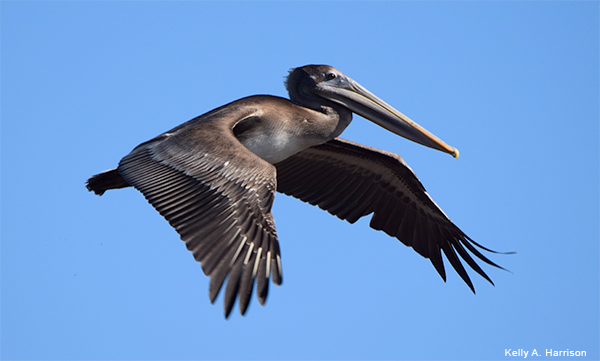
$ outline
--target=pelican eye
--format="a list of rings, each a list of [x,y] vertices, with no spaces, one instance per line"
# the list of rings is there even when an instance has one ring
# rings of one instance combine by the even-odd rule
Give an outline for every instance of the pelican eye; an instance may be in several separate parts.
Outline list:
[[[326,79],[328,80],[332,80],[336,78],[336,74],[334,73],[327,73],[326,75]]]

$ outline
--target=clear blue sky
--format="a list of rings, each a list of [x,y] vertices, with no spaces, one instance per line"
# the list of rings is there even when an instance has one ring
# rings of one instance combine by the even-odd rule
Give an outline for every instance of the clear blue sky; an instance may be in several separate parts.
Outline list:
[[[506,360],[505,349],[536,351],[544,361],[546,349],[586,351],[588,360],[599,359],[599,2],[1,2],[1,359],[329,359]],[[289,68],[314,63],[331,64],[462,152],[459,159],[409,142],[357,116],[342,137],[400,154],[418,175],[431,195],[458,226],[479,243],[500,251],[517,251],[516,255],[491,255],[492,259],[512,272],[484,267],[496,284],[495,288],[472,272],[477,296],[451,271],[445,284],[429,262],[398,241],[369,228],[367,218],[351,225],[298,200],[277,194],[274,211],[283,256],[284,284],[271,289],[265,308],[253,298],[247,316],[241,317],[236,308],[229,320],[224,320],[221,296],[213,306],[208,299],[208,280],[169,224],[133,189],[112,191],[98,198],[85,190],[87,177],[112,167],[135,146],[187,120],[233,100],[252,94],[287,95],[282,82]]]

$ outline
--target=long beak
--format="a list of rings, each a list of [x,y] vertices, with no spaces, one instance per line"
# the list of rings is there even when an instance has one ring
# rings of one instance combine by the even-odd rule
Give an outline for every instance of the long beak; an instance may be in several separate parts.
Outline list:
[[[343,105],[355,113],[369,120],[394,133],[417,143],[451,154],[454,158],[458,158],[459,154],[457,149],[450,146],[418,124],[376,96],[356,82],[346,76],[342,81],[337,82],[335,85],[324,82],[319,84],[316,91],[320,96]]]

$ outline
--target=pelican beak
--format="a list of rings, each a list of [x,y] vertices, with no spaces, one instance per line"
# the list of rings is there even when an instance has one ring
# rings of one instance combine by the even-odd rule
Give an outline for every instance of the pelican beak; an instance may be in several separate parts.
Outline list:
[[[451,154],[454,158],[458,158],[459,154],[457,149],[450,146],[418,124],[379,98],[350,78],[343,75],[331,81],[320,82],[315,92],[320,96],[344,106],[353,112],[367,119],[396,134],[415,142],[440,151]]]

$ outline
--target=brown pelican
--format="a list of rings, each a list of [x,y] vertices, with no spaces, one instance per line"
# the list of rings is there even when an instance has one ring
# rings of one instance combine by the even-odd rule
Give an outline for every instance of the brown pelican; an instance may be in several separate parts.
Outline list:
[[[372,213],[370,226],[396,238],[430,260],[442,279],[446,279],[441,251],[474,293],[473,285],[459,258],[492,284],[491,280],[466,250],[488,264],[501,268],[483,255],[475,246],[493,252],[473,241],[454,224],[430,197],[411,169],[398,155],[337,138],[351,122],[353,112],[407,139],[458,157],[457,151],[333,67],[322,65],[309,65],[291,70],[285,83],[291,100],[273,96],[259,95],[239,99],[191,120],[138,146],[121,160],[117,168],[95,175],[87,181],[87,188],[101,196],[106,190],[132,186],[139,190],[149,202],[176,230],[210,279],[209,298],[214,302],[226,278],[224,305],[227,318],[237,297],[242,316],[247,309],[255,281],[259,302],[263,305],[267,297],[269,277],[276,286],[283,282],[280,249],[271,208],[276,190],[319,207],[351,223]]]

